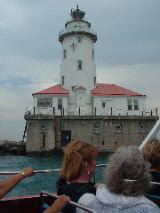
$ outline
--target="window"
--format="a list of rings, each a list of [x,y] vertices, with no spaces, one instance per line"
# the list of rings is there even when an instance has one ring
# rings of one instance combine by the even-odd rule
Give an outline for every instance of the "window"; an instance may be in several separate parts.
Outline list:
[[[94,59],[94,50],[92,50],[92,59]]]
[[[66,49],[64,49],[63,52],[63,58],[64,60],[67,56],[66,53]]]
[[[123,126],[121,122],[116,122],[115,125],[115,129],[116,133],[121,134],[122,134],[123,130]]]
[[[37,107],[52,107],[52,99],[50,98],[38,98],[37,103]]]
[[[45,148],[45,134],[43,134],[42,137],[42,148]]]
[[[78,62],[78,70],[82,70],[82,60],[78,60],[77,64]]]
[[[141,130],[144,129],[144,124],[142,123],[137,124],[139,125],[139,129]]]
[[[117,123],[116,125],[116,129],[122,129],[122,123]]]
[[[81,36],[78,36],[78,41],[80,44],[82,37]]]
[[[94,75],[94,86],[96,86],[96,77]]]
[[[131,100],[133,99],[128,99],[127,102],[128,106],[128,110],[139,110],[139,108],[138,99],[135,99]]]
[[[133,101],[134,105],[134,110],[139,110],[138,101],[138,99],[134,99]]]
[[[58,109],[61,110],[62,108],[62,99],[60,98],[58,98]]]
[[[76,86],[71,86],[73,92],[74,90],[75,92]]]
[[[61,84],[64,85],[64,76],[61,76]]]
[[[43,132],[44,131],[47,129],[48,125],[49,124],[45,121],[41,121],[40,124],[40,128]]]
[[[106,107],[106,103],[104,102],[102,102],[102,108],[105,108]]]
[[[75,51],[75,47],[76,47],[74,43],[72,43],[71,46],[73,50],[74,51]]]
[[[132,110],[132,101],[133,100],[129,99],[127,101],[128,106],[128,110]]]
[[[94,128],[101,128],[101,122],[97,122],[93,124],[94,126]]]

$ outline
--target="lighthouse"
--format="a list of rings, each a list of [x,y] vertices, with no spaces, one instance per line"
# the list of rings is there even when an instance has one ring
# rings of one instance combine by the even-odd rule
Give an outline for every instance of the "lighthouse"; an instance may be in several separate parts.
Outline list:
[[[145,107],[145,96],[141,94],[127,89],[114,84],[97,83],[96,78],[96,69],[94,53],[94,45],[97,40],[97,35],[91,28],[91,23],[85,20],[85,12],[81,10],[78,7],[74,10],[70,11],[71,19],[65,23],[65,29],[59,33],[59,40],[62,46],[62,57],[60,67],[60,85],[68,91],[67,108],[67,115],[94,115],[95,113],[98,115],[104,115],[112,113],[111,111],[113,110],[115,114],[139,114]]]
[[[146,95],[125,88],[121,86],[109,83],[97,83],[96,78],[96,69],[94,53],[94,45],[97,40],[97,35],[91,28],[91,24],[85,18],[85,12],[81,10],[78,7],[70,12],[71,18],[65,24],[64,30],[59,33],[58,39],[62,48],[62,54],[60,68],[60,79],[57,84],[32,94],[34,101],[33,108],[25,113],[26,126],[23,137],[23,140],[27,134],[26,145],[26,152],[46,152],[54,150],[60,150],[70,142],[76,138],[93,143],[99,150],[114,150],[120,146],[140,143],[151,128],[157,118],[156,116],[148,116],[145,103]]]
[[[112,114],[117,115],[139,115],[144,114],[145,108],[145,102],[146,96],[137,92],[132,91],[114,84],[102,83],[97,83],[96,78],[96,69],[94,53],[94,45],[97,40],[97,35],[91,28],[91,24],[85,18],[85,11],[80,10],[77,5],[77,9],[71,10],[70,15],[71,16],[70,20],[65,23],[65,28],[59,34],[58,39],[62,47],[62,54],[60,68],[60,79],[58,84],[44,90],[33,93],[34,103],[34,113],[59,115],[88,116],[97,115],[104,116]]]
[[[60,82],[61,86],[68,90],[70,94],[68,100],[69,114],[76,114],[78,111],[78,109],[81,109],[81,114],[92,114],[92,107],[91,91],[96,85],[96,70],[94,54],[94,44],[97,40],[97,36],[95,32],[91,28],[91,24],[85,20],[85,13],[77,7],[77,9],[71,10],[70,14],[71,16],[71,20],[66,22],[64,30],[59,33],[59,40],[62,45],[62,56],[60,68],[60,78],[61,78]]]

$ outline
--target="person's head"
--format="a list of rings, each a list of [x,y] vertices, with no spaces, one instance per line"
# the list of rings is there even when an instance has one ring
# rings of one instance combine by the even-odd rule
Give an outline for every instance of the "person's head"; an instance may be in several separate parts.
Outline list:
[[[126,196],[133,196],[144,195],[146,191],[148,191],[150,187],[150,182],[151,178],[149,172],[149,168],[148,162],[146,162],[138,148],[139,147],[133,146],[128,146],[130,147],[126,147],[118,149],[112,156],[106,169],[106,183],[107,187],[112,193],[125,195]],[[137,180],[135,181],[128,181],[130,180]]]
[[[144,146],[143,151],[144,156],[145,160],[149,161],[151,164],[151,168],[160,168],[160,141],[158,139],[154,139],[150,141]]]
[[[79,140],[74,140],[67,145],[64,152],[64,156],[62,169],[61,174],[66,180],[71,181],[79,177],[83,174],[85,173],[88,174],[89,179],[90,178],[92,173],[94,173],[96,167],[96,163],[97,151],[95,146],[83,141]]]

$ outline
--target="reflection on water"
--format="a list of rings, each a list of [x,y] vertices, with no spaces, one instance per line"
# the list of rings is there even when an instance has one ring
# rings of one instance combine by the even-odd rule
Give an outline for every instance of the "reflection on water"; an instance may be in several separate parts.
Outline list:
[[[35,157],[27,156],[21,156],[7,155],[3,156],[4,155],[0,156],[0,171],[15,171],[23,169],[25,167],[31,166],[34,170],[47,169],[53,169],[60,168],[63,156],[62,155],[44,156],[33,156]],[[11,191],[7,196],[21,195],[32,194],[39,194],[42,190],[51,192],[56,191],[56,181],[59,175],[59,173],[50,173],[46,174],[36,174],[35,176],[27,178],[24,180]],[[96,175],[96,181],[99,182],[104,182],[103,179],[103,169],[99,168],[98,167],[98,171]],[[97,160],[97,164],[104,163],[108,162],[107,161],[107,156],[99,156]],[[0,176],[0,180],[2,180],[7,177],[5,176]]]

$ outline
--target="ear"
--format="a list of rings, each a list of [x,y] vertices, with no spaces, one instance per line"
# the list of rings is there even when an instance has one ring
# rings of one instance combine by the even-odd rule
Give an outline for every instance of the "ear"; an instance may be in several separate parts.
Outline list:
[[[87,163],[86,161],[84,166],[87,171],[89,170],[89,166],[88,161]]]

